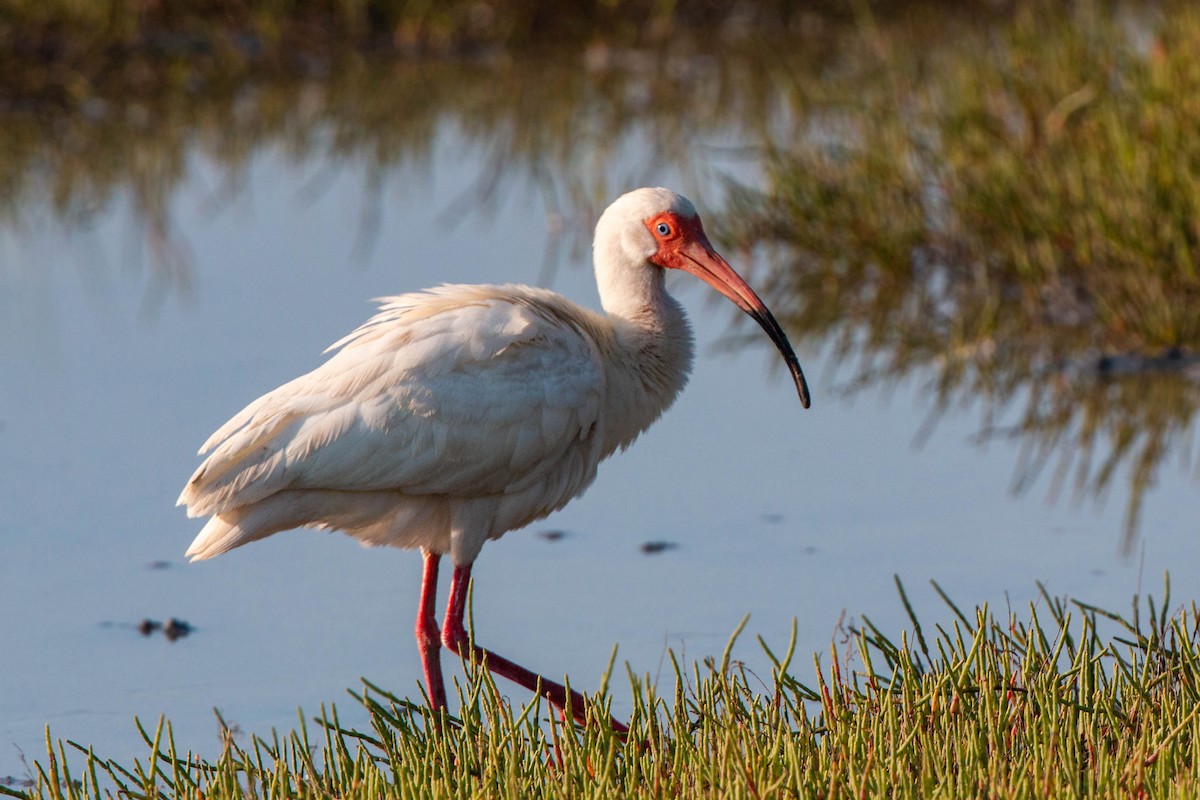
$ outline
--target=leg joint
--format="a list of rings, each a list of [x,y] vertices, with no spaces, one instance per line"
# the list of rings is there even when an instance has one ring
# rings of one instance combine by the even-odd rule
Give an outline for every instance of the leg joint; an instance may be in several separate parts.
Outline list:
[[[446,624],[441,631],[441,641],[444,646],[453,652],[461,654],[469,645],[469,638],[460,621],[460,624],[455,625],[453,620],[448,620]]]
[[[441,633],[435,620],[432,617],[418,618],[414,632],[420,651],[425,652],[438,649],[440,645]]]

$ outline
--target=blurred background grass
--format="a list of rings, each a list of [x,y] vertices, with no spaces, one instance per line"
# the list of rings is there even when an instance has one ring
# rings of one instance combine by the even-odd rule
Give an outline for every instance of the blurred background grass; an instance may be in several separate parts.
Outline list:
[[[717,50],[732,40],[801,32],[811,46],[826,27],[872,16],[899,17],[926,14],[930,8],[954,9],[954,15],[993,20],[1007,13],[1008,2],[962,4],[941,2],[904,3],[839,0],[799,3],[776,0],[680,3],[669,0],[589,0],[568,4],[537,0],[205,0],[191,3],[180,0],[5,0],[0,11],[0,96],[10,103],[33,98],[73,103],[109,85],[135,90],[162,82],[184,85],[202,80],[228,79],[249,69],[290,72],[320,71],[326,58],[352,51],[382,56],[429,56],[458,57],[566,49],[575,51],[593,46],[658,47],[687,43]]]
[[[449,130],[487,155],[488,172],[463,193],[474,208],[485,208],[516,181],[534,183],[557,229],[587,233],[598,208],[648,170],[626,163],[631,137],[648,165],[681,173],[706,190],[709,223],[721,244],[761,268],[756,278],[793,338],[833,349],[847,391],[918,377],[931,388],[934,420],[948,407],[982,400],[981,438],[1015,437],[1025,445],[1013,488],[1022,492],[1050,469],[1053,490],[1102,497],[1125,466],[1132,486],[1127,545],[1136,529],[1141,497],[1167,458],[1193,463],[1192,421],[1200,399],[1200,60],[1200,15],[1191,3],[1018,0],[993,3],[754,2],[681,4],[656,0],[596,0],[585,3],[345,0],[155,2],[60,0],[0,1],[0,233],[48,216],[63,227],[86,225],[121,202],[131,206],[161,292],[187,284],[191,269],[185,237],[173,227],[171,205],[197,157],[216,167],[215,208],[237,193],[253,155],[269,148],[314,173],[314,185],[347,166],[362,170],[367,211],[355,247],[369,247],[383,189],[404,167],[424,163],[440,133]],[[729,180],[707,166],[706,153],[732,140],[754,179]]]

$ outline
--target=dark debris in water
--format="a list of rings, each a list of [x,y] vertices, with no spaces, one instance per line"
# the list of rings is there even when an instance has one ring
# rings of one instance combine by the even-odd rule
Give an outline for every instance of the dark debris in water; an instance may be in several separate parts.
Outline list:
[[[678,548],[678,544],[674,542],[658,540],[644,542],[640,548],[642,553],[648,555],[655,555],[669,550]]]
[[[194,631],[194,627],[188,622],[172,617],[163,622],[147,617],[135,624],[106,622],[102,623],[102,627],[133,627],[144,637],[148,637],[156,633],[160,632],[171,642],[189,635]]]
[[[193,630],[191,625],[185,621],[169,618],[163,626],[163,632],[167,639],[173,642],[190,634]]]
[[[1150,373],[1172,373],[1181,374],[1192,380],[1200,380],[1200,354],[1187,351],[1179,347],[1170,347],[1155,355],[1150,355],[1137,353],[1119,354],[1103,354],[1083,360],[1078,366],[1085,370],[1090,370],[1100,377],[1121,377],[1142,375]]]

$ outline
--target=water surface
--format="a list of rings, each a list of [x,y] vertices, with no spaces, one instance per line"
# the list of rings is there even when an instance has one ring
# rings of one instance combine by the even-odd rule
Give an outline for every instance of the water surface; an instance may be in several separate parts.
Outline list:
[[[322,350],[372,313],[371,298],[448,282],[544,283],[586,305],[598,305],[585,246],[592,221],[535,178],[493,181],[497,150],[460,121],[431,123],[414,158],[389,171],[361,151],[297,157],[293,141],[268,138],[247,149],[234,176],[205,140],[187,144],[170,192],[169,223],[147,222],[137,191],[119,188],[85,226],[64,226],[39,209],[4,236],[0,273],[0,506],[5,511],[4,556],[0,566],[0,637],[6,656],[0,685],[0,774],[24,775],[21,756],[40,757],[44,727],[122,761],[142,754],[132,719],[170,718],[182,749],[217,752],[215,708],[246,734],[293,726],[298,706],[310,715],[365,678],[415,697],[421,670],[411,632],[421,568],[417,553],[364,549],[343,535],[284,533],[202,564],[186,565],[181,555],[201,525],[172,506],[208,434],[254,397],[319,364]],[[1186,469],[1162,468],[1146,501],[1132,556],[1121,555],[1129,486],[1117,479],[1103,502],[1047,499],[1044,485],[1013,493],[1021,441],[977,442],[981,410],[969,401],[946,410],[924,437],[932,401],[923,371],[846,396],[849,376],[827,343],[807,340],[797,349],[814,391],[813,409],[804,412],[770,342],[754,333],[749,346],[729,348],[728,336],[753,333],[714,292],[684,275],[673,284],[695,323],[700,355],[691,383],[674,408],[627,452],[612,459],[588,493],[545,522],[487,545],[475,570],[475,628],[481,644],[585,690],[596,686],[614,643],[632,671],[661,679],[667,647],[691,661],[718,654],[744,614],[752,617],[736,655],[769,676],[753,634],[782,647],[796,619],[800,654],[827,650],[849,620],[863,613],[888,632],[907,623],[891,579],[897,573],[931,622],[950,619],[926,581],[934,578],[960,603],[1026,604],[1043,581],[1052,592],[1122,609],[1140,589],[1155,590],[1171,566],[1175,597],[1196,597],[1195,487]],[[585,197],[659,182],[685,189],[710,218],[722,204],[721,172],[754,182],[756,166],[725,146],[747,136],[735,126],[695,127],[698,158],[683,165],[662,158],[655,122],[630,128],[610,151],[583,147],[601,166]],[[174,642],[136,630],[141,619],[185,619],[195,631]],[[617,716],[630,713],[624,682],[613,683]],[[679,545],[651,557],[640,548],[653,540]],[[316,121],[308,136],[335,139],[329,126]],[[567,532],[555,542],[535,534],[553,529]],[[488,185],[487,204],[469,202]]]

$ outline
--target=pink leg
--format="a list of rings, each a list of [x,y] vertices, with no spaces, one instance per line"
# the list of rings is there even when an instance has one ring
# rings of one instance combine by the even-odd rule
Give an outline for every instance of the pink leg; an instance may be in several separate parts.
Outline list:
[[[442,641],[447,648],[461,656],[469,654],[472,660],[485,663],[490,671],[514,682],[531,691],[539,692],[557,708],[565,711],[568,691],[564,686],[549,680],[486,649],[471,645],[463,623],[464,618],[471,567],[456,565],[453,574],[446,616],[442,631]],[[578,692],[570,691],[571,703],[576,722],[585,723],[585,700]],[[620,733],[626,733],[628,728],[614,720],[610,720],[613,729]]]
[[[446,694],[440,662],[441,635],[437,624],[436,599],[440,555],[423,549],[424,565],[420,603],[415,626],[415,634],[422,661],[426,684],[431,706],[435,711],[446,707]]]

